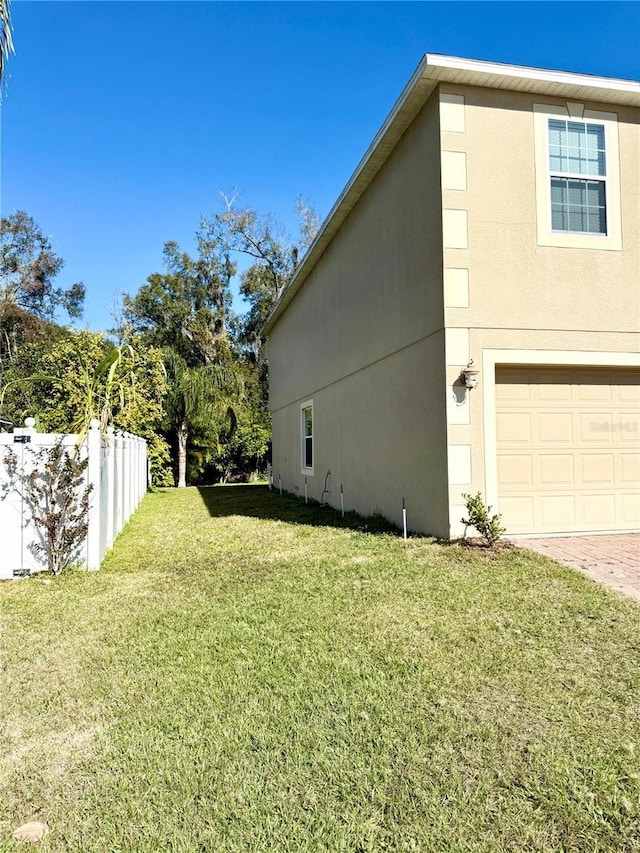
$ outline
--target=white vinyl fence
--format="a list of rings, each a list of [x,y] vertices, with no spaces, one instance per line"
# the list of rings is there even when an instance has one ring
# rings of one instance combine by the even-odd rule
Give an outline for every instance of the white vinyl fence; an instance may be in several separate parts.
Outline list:
[[[106,437],[100,434],[98,421],[92,421],[90,430],[80,449],[81,457],[89,459],[85,474],[86,483],[93,487],[89,496],[88,529],[85,541],[78,551],[76,559],[90,570],[98,570],[104,556],[146,492],[148,483],[147,447],[145,439],[108,428]],[[35,452],[45,447],[52,447],[61,440],[64,446],[70,448],[76,445],[78,437],[72,434],[65,435],[38,433],[33,429],[34,419],[27,419],[25,428],[15,430],[11,433],[0,433],[0,580],[42,571],[47,569],[47,554],[36,547],[42,540],[42,535],[34,523],[20,486],[21,480],[34,468]],[[12,483],[7,471],[5,459],[9,448],[17,455],[18,467],[16,482]]]

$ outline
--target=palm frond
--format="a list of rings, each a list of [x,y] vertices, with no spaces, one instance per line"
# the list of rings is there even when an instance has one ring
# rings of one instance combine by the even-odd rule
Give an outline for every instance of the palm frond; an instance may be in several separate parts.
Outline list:
[[[12,36],[12,28],[9,4],[9,0],[0,0],[0,81],[4,81],[6,72],[6,64],[9,58],[10,54],[15,52]]]

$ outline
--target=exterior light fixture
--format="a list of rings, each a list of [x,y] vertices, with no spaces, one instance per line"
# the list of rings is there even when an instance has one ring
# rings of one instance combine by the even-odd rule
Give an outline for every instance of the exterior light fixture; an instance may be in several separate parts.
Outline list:
[[[466,388],[471,390],[477,387],[478,379],[479,369],[473,366],[473,359],[471,359],[466,367],[461,371],[460,378]]]

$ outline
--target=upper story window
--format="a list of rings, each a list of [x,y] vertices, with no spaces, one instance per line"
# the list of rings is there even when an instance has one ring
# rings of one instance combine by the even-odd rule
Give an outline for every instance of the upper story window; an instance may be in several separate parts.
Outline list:
[[[313,474],[314,451],[313,450],[313,401],[307,401],[301,405],[301,451],[302,469],[303,473]]]
[[[617,113],[589,109],[583,104],[568,102],[564,104],[533,104],[533,117],[535,168],[535,196],[537,245],[550,247],[620,251],[622,247],[621,200],[621,156]]]
[[[603,125],[568,120],[549,119],[548,126],[549,160],[551,202],[551,226],[553,231],[595,234],[607,234],[605,129]]]

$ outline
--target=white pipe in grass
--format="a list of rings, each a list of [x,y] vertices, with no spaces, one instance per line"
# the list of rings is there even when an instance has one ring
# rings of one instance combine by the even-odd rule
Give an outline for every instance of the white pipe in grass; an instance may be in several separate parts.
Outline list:
[[[344,496],[343,487],[341,483],[340,491],[341,511],[342,518],[344,518]]]
[[[304,484],[305,504],[309,503],[308,502],[308,485],[306,476],[304,480]]]
[[[280,473],[278,478],[279,482],[279,491],[281,497],[282,495],[282,486],[281,477]]]
[[[407,515],[404,496],[403,498],[402,503],[403,529],[403,539],[406,540],[407,538]]]

